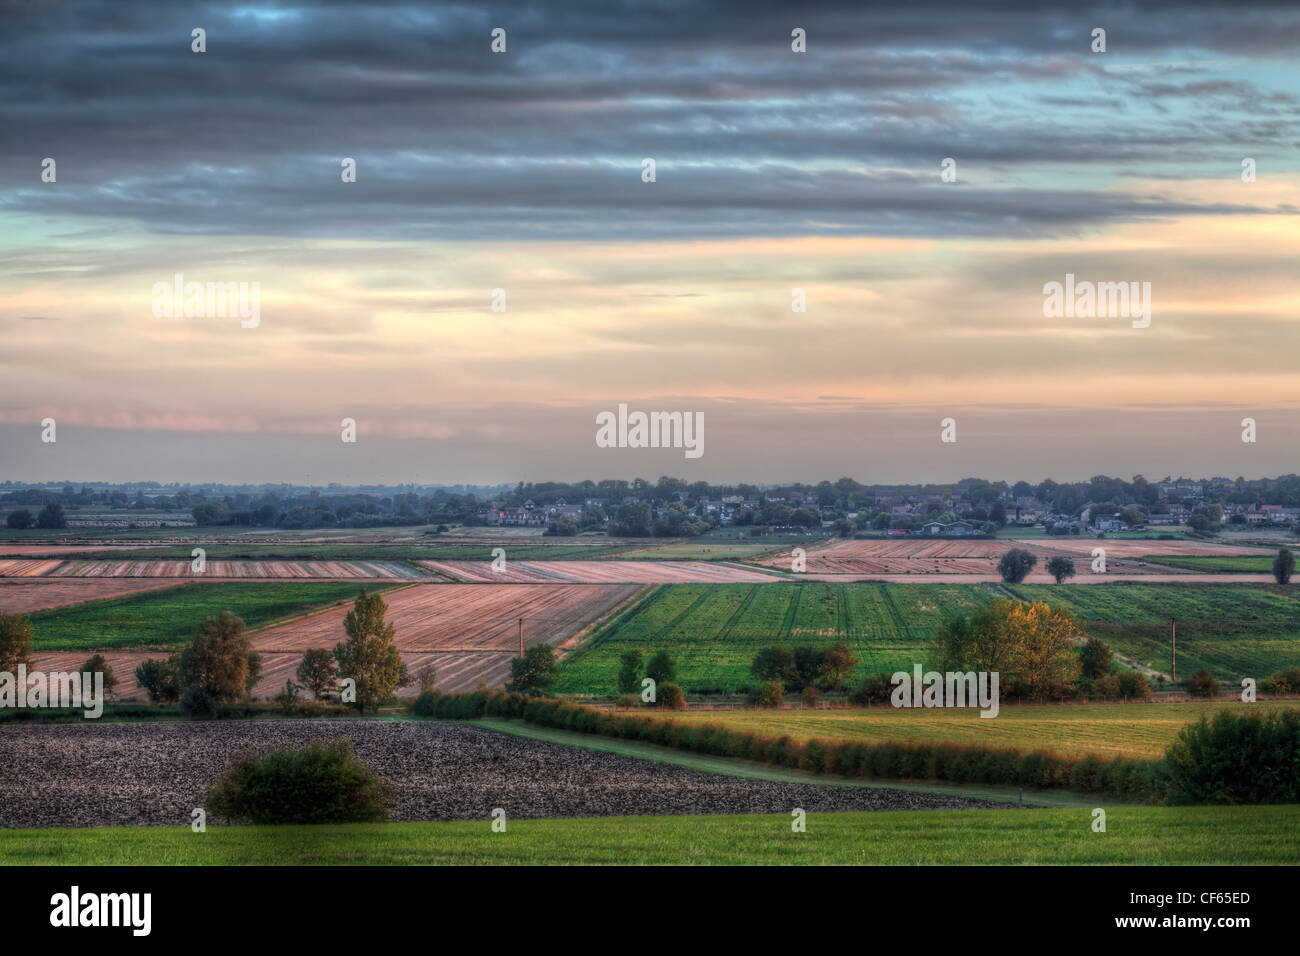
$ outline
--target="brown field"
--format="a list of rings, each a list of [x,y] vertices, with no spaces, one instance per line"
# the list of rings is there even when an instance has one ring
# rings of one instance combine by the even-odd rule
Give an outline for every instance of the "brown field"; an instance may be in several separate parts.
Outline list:
[[[1107,576],[1159,575],[1173,577],[1204,577],[1193,572],[1147,563],[1141,557],[1150,554],[1201,556],[1262,553],[1257,549],[1207,542],[1124,539],[984,539],[962,540],[903,538],[895,540],[848,540],[835,542],[826,547],[807,551],[806,568],[808,574],[893,575],[976,575],[997,577],[997,564],[1002,555],[1015,546],[1027,549],[1039,558],[1038,574],[1048,558],[1064,555],[1075,559],[1077,575],[1089,573],[1092,552],[1095,547],[1106,548]],[[789,552],[764,559],[765,565],[789,570]]]
[[[192,573],[190,561],[165,559],[147,560],[100,561],[69,560],[57,558],[22,558],[18,559],[0,559],[0,578],[153,578],[219,580],[265,579],[309,579],[330,580],[347,579],[421,580],[427,577],[409,565],[400,562],[380,561],[208,561],[203,575]]]
[[[490,562],[462,561],[421,561],[421,565],[463,581],[486,583],[581,583],[606,584],[649,583],[759,583],[774,580],[772,575],[751,568],[719,562],[668,562],[603,560],[599,561],[508,561],[503,572],[494,572]]]
[[[0,580],[0,613],[26,613],[173,586],[174,582],[162,580],[134,579],[43,579],[37,582]]]

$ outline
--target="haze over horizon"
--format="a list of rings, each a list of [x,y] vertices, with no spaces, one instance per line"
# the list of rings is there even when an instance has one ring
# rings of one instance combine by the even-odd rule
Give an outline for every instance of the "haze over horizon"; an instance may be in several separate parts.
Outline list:
[[[617,475],[763,483],[851,476],[866,484],[1148,476],[1280,475],[1298,471],[1300,322],[1299,10],[1293,4],[1086,6],[1064,13],[1014,3],[983,11],[958,2],[876,10],[833,1],[784,10],[727,2],[609,6],[582,2],[547,11],[522,0],[481,7],[314,1],[228,5],[143,0],[125,8],[75,0],[55,8],[4,4],[0,80],[8,119],[0,166],[0,480],[493,484]],[[618,407],[704,413],[704,451],[596,447],[596,414]],[[1151,282],[1151,326],[1135,329],[1128,318],[1045,317],[1043,285],[1065,279]],[[259,283],[261,319],[156,317],[153,287],[180,274],[188,281]],[[1089,51],[1093,28],[1107,29],[1107,53]],[[807,53],[791,52],[791,28],[807,30]],[[507,52],[490,52],[492,28],[507,30]],[[207,52],[190,52],[193,27],[207,30]],[[357,421],[357,443],[339,441],[343,418]],[[340,181],[342,158],[357,160],[356,183]],[[944,418],[957,420],[957,442],[939,442]],[[57,182],[40,181],[43,158],[57,159]],[[42,419],[56,419],[57,442],[41,442]],[[1256,420],[1257,442],[1241,441],[1243,418]],[[805,290],[807,312],[791,312],[792,289]],[[955,158],[956,182],[941,182],[940,163]],[[642,159],[656,159],[656,181],[642,182]],[[506,312],[491,311],[494,289],[506,290]]]

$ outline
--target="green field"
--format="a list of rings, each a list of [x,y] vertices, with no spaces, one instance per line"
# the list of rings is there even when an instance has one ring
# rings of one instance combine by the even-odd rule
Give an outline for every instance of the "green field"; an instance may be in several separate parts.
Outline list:
[[[996,594],[988,585],[974,585],[781,582],[770,584],[688,584],[660,586],[632,610],[601,627],[589,643],[567,658],[557,693],[602,695],[616,692],[619,657],[624,649],[637,646],[647,657],[661,649],[669,651],[677,665],[679,680],[688,692],[721,689],[732,692],[753,682],[748,669],[756,652],[768,644],[825,646],[844,639],[855,649],[861,673],[907,667],[924,658],[925,648],[941,620],[971,610]]]
[[[1204,573],[1256,573],[1267,574],[1272,573],[1274,554],[1222,556],[1171,556],[1155,554],[1143,556],[1143,560],[1152,563]]]
[[[1170,618],[1176,621],[1178,675],[1183,679],[1202,667],[1234,685],[1243,677],[1263,678],[1275,670],[1300,663],[1300,589],[1273,585],[1152,583],[1123,583],[1069,587],[1038,584],[1007,586],[1008,591],[1028,600],[1043,601],[1064,608],[1084,620],[1090,632],[1110,642],[1114,650],[1131,660],[1162,673],[1170,673]]]
[[[32,615],[35,651],[173,648],[188,642],[203,619],[229,609],[252,628],[355,598],[364,585],[370,593],[387,590],[392,586],[351,582],[268,581],[248,583],[190,583],[170,588],[39,612]]]
[[[0,831],[0,865],[153,865],[560,864],[1289,864],[1300,862],[1300,805],[1247,807],[1107,807],[1107,831],[1093,833],[1089,808],[809,814],[805,833],[792,833],[789,815],[674,816],[509,821],[505,833],[492,833],[489,820],[473,821],[267,827],[213,827],[195,834],[187,827],[138,827]]]
[[[1161,672],[1169,672],[1169,618],[1178,621],[1178,673],[1184,677],[1205,666],[1223,680],[1237,681],[1245,675],[1258,679],[1300,660],[1300,591],[1255,584],[1149,584],[1121,582],[1089,586],[962,584],[904,584],[786,582],[770,584],[663,584],[634,608],[599,628],[590,642],[566,659],[557,693],[602,696],[615,693],[621,651],[636,646],[647,656],[664,649],[675,658],[680,684],[689,692],[736,691],[754,681],[748,669],[756,652],[767,644],[825,646],[836,640],[848,641],[858,658],[858,674],[906,669],[926,660],[929,644],[940,622],[1006,594],[1063,607],[1082,619],[1090,632],[1107,640],[1120,655]]]
[[[688,711],[670,716],[673,721],[717,725],[774,737],[787,736],[796,741],[819,739],[829,741],[923,743],[946,742],[1032,751],[1042,749],[1072,756],[1096,755],[1107,758],[1151,759],[1161,757],[1182,727],[1206,715],[1230,708],[1257,715],[1283,709],[1300,709],[1300,702],[1259,701],[1253,704],[1214,702],[1174,703],[1123,703],[1072,705],[1002,705],[997,718],[981,718],[975,709],[896,709],[886,706],[862,709]]]

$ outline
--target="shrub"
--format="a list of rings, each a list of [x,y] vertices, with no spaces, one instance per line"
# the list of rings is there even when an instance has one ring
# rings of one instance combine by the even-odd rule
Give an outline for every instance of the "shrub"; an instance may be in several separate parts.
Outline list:
[[[1221,686],[1219,681],[1207,669],[1201,668],[1187,680],[1187,690],[1190,695],[1194,696],[1212,698],[1219,694]]]
[[[779,708],[784,702],[785,686],[780,680],[773,680],[764,683],[758,690],[755,702],[755,706],[767,708]]]
[[[810,684],[803,688],[801,695],[801,703],[803,707],[813,708],[817,705],[820,695],[816,685]]]
[[[138,683],[146,692],[153,703],[169,703],[177,701],[180,695],[178,675],[179,671],[179,655],[173,655],[166,659],[146,659],[135,670],[135,676]]]
[[[1300,692],[1300,666],[1293,666],[1274,672],[1261,681],[1261,689],[1268,693],[1282,695]]]
[[[888,674],[871,674],[849,694],[849,701],[856,706],[869,706],[875,703],[885,703],[889,701],[892,689]]]
[[[300,698],[300,686],[292,680],[286,680],[284,687],[272,700],[283,715],[291,715],[297,710]]]
[[[656,706],[666,709],[675,710],[682,710],[686,708],[686,700],[685,695],[680,686],[671,682],[665,682],[656,686]]]
[[[91,674],[102,673],[103,688],[105,696],[113,696],[115,689],[120,682],[116,677],[111,666],[101,654],[96,653],[82,665],[81,672]]]
[[[1113,674],[1107,674],[1093,681],[1092,693],[1106,700],[1114,700],[1121,695],[1122,689],[1119,675]]]
[[[1117,677],[1120,696],[1127,698],[1149,699],[1152,695],[1146,676],[1133,670],[1125,670],[1118,673]]]
[[[421,693],[417,696],[413,705],[413,712],[416,716],[425,717],[433,717],[437,715],[437,706],[440,695],[432,691],[421,691]]]
[[[639,695],[635,693],[626,693],[619,695],[615,703],[619,708],[628,709],[637,708],[641,703]]]
[[[280,748],[260,757],[250,750],[232,768],[216,780],[208,795],[206,806],[221,817],[261,824],[298,824],[382,821],[393,798],[392,785],[377,775],[355,754],[350,738],[342,737],[326,742],[313,742],[302,748]]]
[[[1263,717],[1226,711],[1183,728],[1167,752],[1159,773],[1169,802],[1176,804],[1267,804],[1300,802],[1300,712],[1285,710]]]

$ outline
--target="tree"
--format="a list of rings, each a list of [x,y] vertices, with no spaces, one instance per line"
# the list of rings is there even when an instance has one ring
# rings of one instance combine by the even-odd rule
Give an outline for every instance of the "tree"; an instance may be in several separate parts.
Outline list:
[[[794,655],[789,649],[777,646],[770,646],[761,650],[753,660],[750,670],[753,676],[764,682],[780,681],[783,686],[794,686],[799,679]]]
[[[31,527],[33,520],[31,512],[26,509],[20,509],[9,512],[6,518],[7,527],[11,529],[26,529]]]
[[[856,668],[856,660],[850,646],[844,642],[835,642],[824,653],[822,663],[822,682],[824,689],[838,691],[852,683]]]
[[[102,654],[96,653],[82,665],[81,672],[92,674],[103,673],[103,691],[106,696],[113,696],[115,689],[120,682],[116,677],[111,667]]]
[[[179,682],[179,655],[174,654],[165,660],[157,659],[146,659],[135,670],[135,676],[138,683],[146,692],[153,703],[171,703],[177,701],[180,695]]]
[[[30,654],[33,635],[33,630],[30,620],[23,615],[0,613],[0,671],[16,675],[20,665],[30,663]]]
[[[1278,584],[1288,584],[1295,570],[1295,557],[1292,551],[1286,548],[1281,548],[1273,563],[1273,574]]]
[[[56,529],[65,528],[67,524],[62,504],[55,502],[50,502],[44,506],[37,518],[37,527],[44,529]]]
[[[618,688],[621,694],[635,694],[640,690],[643,673],[643,656],[641,650],[633,648],[623,652],[620,659],[621,663],[618,679]]]
[[[652,679],[658,685],[676,680],[676,671],[674,662],[667,652],[661,650],[652,657],[646,667],[646,675]]]
[[[530,646],[526,649],[523,657],[513,659],[511,663],[511,678],[507,686],[508,691],[536,696],[545,695],[554,686],[559,676],[558,662],[551,646],[543,643]]]
[[[655,705],[660,708],[674,710],[684,710],[686,706],[686,697],[681,687],[671,681],[656,685],[656,698]]]
[[[260,676],[261,658],[253,649],[242,619],[224,610],[217,618],[205,617],[190,646],[183,650],[180,657],[178,678],[182,708],[189,714],[205,713],[217,718],[225,710],[247,699]]]
[[[296,672],[297,681],[309,690],[316,700],[326,700],[337,690],[338,682],[337,664],[333,655],[327,648],[313,648],[305,651]]]
[[[379,594],[368,595],[363,588],[343,622],[348,639],[334,646],[339,678],[355,680],[355,705],[359,711],[374,710],[393,695],[398,688],[411,683],[411,678],[396,646],[394,625],[385,621],[387,606]]]
[[[1010,583],[1021,583],[1037,562],[1037,558],[1027,549],[1014,548],[1004,554],[998,565],[998,570],[1005,582]]]
[[[1113,657],[1110,646],[1100,639],[1089,637],[1080,650],[1081,673],[1083,677],[1089,679],[1096,679],[1110,673]]]
[[[797,674],[797,687],[801,689],[813,685],[821,678],[824,658],[824,652],[805,645],[796,648],[794,654],[795,666]]]
[[[1046,565],[1046,569],[1055,579],[1057,584],[1061,584],[1065,579],[1076,575],[1074,562],[1071,558],[1063,556],[1057,556],[1049,559]]]
[[[778,708],[784,703],[785,685],[780,681],[774,680],[763,683],[757,693],[755,700],[755,706],[765,708]]]

